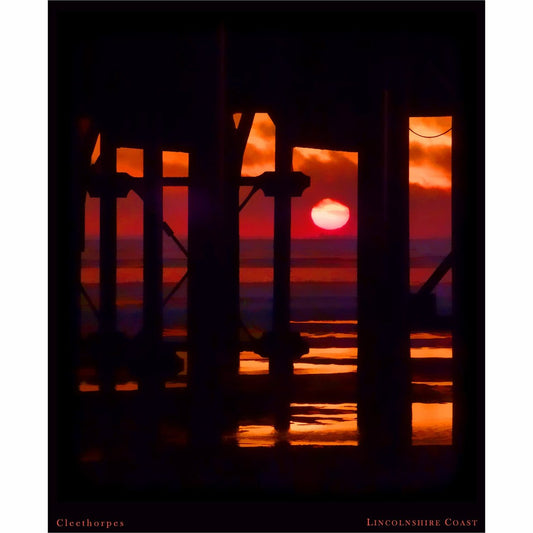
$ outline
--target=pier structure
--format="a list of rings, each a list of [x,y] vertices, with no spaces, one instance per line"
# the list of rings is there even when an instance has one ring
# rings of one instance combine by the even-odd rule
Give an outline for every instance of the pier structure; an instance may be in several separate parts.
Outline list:
[[[143,198],[143,329],[136,345],[140,389],[145,392],[147,422],[157,409],[165,369],[175,364],[175,350],[165,348],[163,338],[162,232],[167,231],[161,210],[165,186],[186,186],[189,190],[187,328],[191,442],[198,447],[218,446],[225,431],[234,429],[239,361],[239,187],[248,184],[274,198],[274,269],[272,330],[256,345],[260,354],[269,357],[272,380],[280,386],[275,418],[278,429],[288,429],[291,375],[294,358],[306,352],[304,343],[290,329],[290,254],[291,198],[302,195],[313,179],[292,171],[292,148],[297,146],[358,152],[358,399],[359,448],[369,455],[406,457],[411,441],[411,379],[409,347],[409,167],[408,121],[410,116],[451,116],[453,125],[452,228],[454,391],[454,449],[463,473],[480,467],[472,458],[481,405],[468,391],[482,391],[479,377],[481,330],[470,327],[469,317],[479,311],[480,282],[472,256],[481,236],[479,224],[469,213],[480,208],[482,180],[478,166],[481,142],[478,126],[482,112],[472,80],[479,55],[476,39],[468,33],[472,23],[465,7],[466,24],[458,26],[453,17],[441,16],[431,34],[420,31],[416,23],[397,29],[392,18],[372,10],[348,20],[334,11],[312,21],[312,33],[296,24],[280,25],[274,17],[247,21],[246,28],[215,14],[202,18],[195,12],[138,18],[131,27],[108,14],[105,24],[95,18],[76,35],[63,27],[52,46],[60,69],[72,68],[72,92],[56,126],[53,185],[58,191],[58,212],[52,214],[52,245],[67,248],[56,272],[64,276],[68,297],[59,296],[52,326],[57,365],[57,402],[75,398],[72,356],[80,350],[79,308],[83,201],[85,192],[100,198],[100,260],[99,349],[106,362],[101,364],[102,388],[112,395],[112,360],[122,343],[116,324],[117,218],[116,199],[133,190]],[[247,136],[255,112],[269,112],[276,125],[275,172],[242,179],[240,171]],[[144,149],[144,174],[141,180],[116,172],[116,150],[119,146]],[[180,150],[190,154],[189,176],[162,177],[162,150]],[[91,168],[86,153],[95,135],[69,138],[76,125],[85,118],[101,136],[101,154],[98,168]],[[69,410],[61,421],[72,427],[75,418]],[[242,112],[241,124],[235,129],[231,115]],[[56,95],[58,108],[66,89],[59,87]]]

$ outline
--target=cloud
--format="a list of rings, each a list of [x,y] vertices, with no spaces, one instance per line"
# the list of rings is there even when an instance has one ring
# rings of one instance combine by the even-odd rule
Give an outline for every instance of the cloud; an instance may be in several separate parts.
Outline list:
[[[135,177],[143,177],[143,149],[125,148],[122,147],[117,149],[117,163],[116,167],[118,172],[124,172]]]
[[[163,177],[184,177],[188,176],[189,170],[189,154],[184,152],[162,151],[163,173]]]
[[[429,145],[425,142],[413,141],[410,144],[410,183],[416,183],[423,187],[432,188],[451,188],[451,146],[443,145]]]

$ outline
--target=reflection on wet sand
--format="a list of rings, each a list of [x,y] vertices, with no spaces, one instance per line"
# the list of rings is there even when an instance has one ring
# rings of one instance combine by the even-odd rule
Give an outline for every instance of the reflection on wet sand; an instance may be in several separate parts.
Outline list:
[[[271,425],[241,425],[236,435],[237,444],[242,447],[257,447],[272,446],[283,443],[294,445],[329,446],[334,445],[357,445],[358,441],[356,403],[332,404],[300,404],[292,403],[291,408],[291,421],[289,430],[285,432],[277,432]]]
[[[452,411],[453,404],[449,402],[444,403],[412,403],[412,415],[413,419],[412,426],[412,445],[424,445],[428,444],[439,445],[452,445],[452,424],[453,420]]]
[[[299,383],[301,390],[312,390],[315,396],[309,396],[309,400],[317,400],[317,390],[338,391],[346,389],[347,393],[334,396],[322,394],[321,403],[307,403],[307,397],[294,398],[298,403],[290,404],[291,418],[289,430],[285,432],[278,432],[260,416],[243,420],[236,434],[230,437],[240,447],[262,447],[280,444],[319,446],[354,446],[358,444],[357,403],[338,403],[350,398],[352,381],[345,381],[357,372],[357,346],[310,347],[309,352],[294,363],[294,375],[301,380],[316,380],[310,384]],[[452,383],[441,365],[452,358],[451,335],[445,332],[420,332],[410,334],[416,345],[411,348],[411,358],[424,365],[413,373],[414,402],[412,408],[412,445],[451,445],[452,431]],[[241,351],[239,372],[243,380],[253,382],[242,390],[262,388],[266,382],[253,381],[267,378],[269,364],[268,360],[251,351]],[[358,321],[350,320],[330,322],[317,320],[298,323],[306,326],[309,339],[324,336],[335,338],[357,337],[355,332],[329,332],[328,327],[342,324],[348,329]],[[87,369],[80,375],[79,392],[92,393],[100,390],[94,370]],[[176,378],[165,383],[165,389],[184,389],[187,385],[186,367]],[[117,384],[114,388],[117,392],[137,391],[139,386],[137,381],[129,380]],[[165,330],[166,336],[181,335],[187,332],[182,328]],[[180,352],[179,356],[187,362],[186,353]],[[434,345],[435,340],[441,343]]]
[[[300,404],[292,403],[291,408],[291,421],[289,430],[285,432],[278,432],[270,425],[251,424],[241,425],[236,435],[236,443],[242,447],[268,447],[283,443],[294,445],[323,446],[332,446],[336,445],[351,446],[358,445],[357,412],[357,403],[329,404]],[[412,445],[452,445],[452,402],[444,403],[412,403]]]

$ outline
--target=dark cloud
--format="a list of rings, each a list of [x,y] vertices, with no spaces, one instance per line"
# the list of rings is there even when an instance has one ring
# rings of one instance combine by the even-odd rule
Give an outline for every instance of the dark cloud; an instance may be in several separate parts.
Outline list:
[[[428,166],[438,168],[443,174],[451,174],[451,147],[447,145],[428,145],[427,143],[412,141],[410,144],[410,164],[414,166]]]

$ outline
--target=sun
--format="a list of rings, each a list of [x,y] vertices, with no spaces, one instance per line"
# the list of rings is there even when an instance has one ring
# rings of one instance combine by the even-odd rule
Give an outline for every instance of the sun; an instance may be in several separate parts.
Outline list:
[[[338,229],[344,226],[348,221],[350,217],[350,211],[347,206],[337,201],[328,198],[324,198],[313,207],[311,211],[311,217],[315,225],[323,229],[330,230]]]

